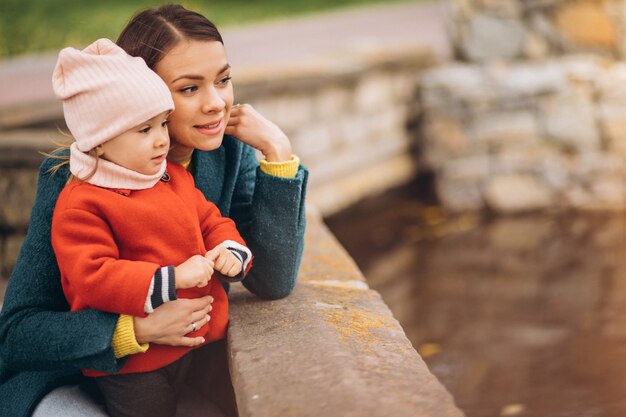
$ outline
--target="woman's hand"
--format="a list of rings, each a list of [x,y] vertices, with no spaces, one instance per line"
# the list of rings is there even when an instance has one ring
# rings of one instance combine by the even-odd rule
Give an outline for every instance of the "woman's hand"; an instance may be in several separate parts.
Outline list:
[[[185,335],[202,327],[210,320],[209,312],[212,308],[213,297],[209,296],[195,299],[179,299],[165,303],[155,309],[153,313],[144,318],[134,317],[134,327],[136,339],[139,344],[152,343],[174,346],[194,347],[204,343],[204,337],[186,337]]]
[[[259,113],[249,104],[236,104],[231,108],[230,117],[226,128],[225,133],[236,137],[247,144],[262,152],[265,158],[269,162],[282,162],[290,160],[292,156],[292,152],[291,145],[289,140],[279,127],[264,117]]]

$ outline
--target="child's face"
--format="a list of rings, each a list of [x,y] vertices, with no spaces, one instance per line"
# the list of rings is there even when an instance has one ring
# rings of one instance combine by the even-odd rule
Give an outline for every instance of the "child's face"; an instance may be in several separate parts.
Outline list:
[[[170,112],[168,111],[162,113],[98,146],[98,155],[102,158],[131,170],[147,175],[153,175],[159,172],[161,166],[167,155],[170,142],[167,125],[167,118]]]

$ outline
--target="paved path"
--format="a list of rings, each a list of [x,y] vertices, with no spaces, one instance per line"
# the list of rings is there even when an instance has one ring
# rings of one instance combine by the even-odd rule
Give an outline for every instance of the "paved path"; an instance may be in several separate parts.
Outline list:
[[[277,65],[285,65],[291,62],[311,60],[320,54],[339,54],[355,49],[386,46],[429,46],[442,60],[450,57],[450,51],[445,30],[444,12],[439,2],[413,2],[370,6],[342,11],[321,13],[282,21],[238,27],[227,27],[222,31],[231,63],[237,68]],[[54,101],[50,78],[56,59],[56,53],[26,57],[0,62],[0,109],[37,103]]]

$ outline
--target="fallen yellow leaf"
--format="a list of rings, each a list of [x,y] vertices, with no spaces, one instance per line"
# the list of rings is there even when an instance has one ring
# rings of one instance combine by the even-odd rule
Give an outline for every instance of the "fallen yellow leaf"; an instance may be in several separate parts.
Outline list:
[[[515,404],[510,404],[503,407],[500,412],[500,416],[504,417],[507,416],[513,416],[517,415],[521,413],[525,410],[525,406],[522,404],[517,403]]]

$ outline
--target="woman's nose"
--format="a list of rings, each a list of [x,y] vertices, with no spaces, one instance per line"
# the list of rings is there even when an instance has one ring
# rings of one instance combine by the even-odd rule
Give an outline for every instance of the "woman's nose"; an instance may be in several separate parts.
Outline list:
[[[213,87],[208,89],[202,105],[202,112],[205,113],[217,112],[222,110],[225,106],[225,102],[217,90]]]

